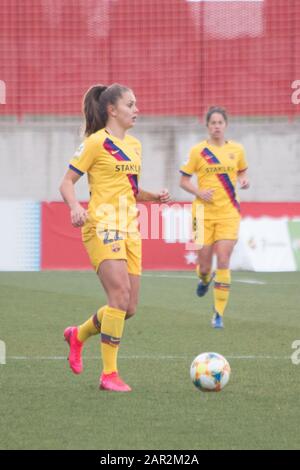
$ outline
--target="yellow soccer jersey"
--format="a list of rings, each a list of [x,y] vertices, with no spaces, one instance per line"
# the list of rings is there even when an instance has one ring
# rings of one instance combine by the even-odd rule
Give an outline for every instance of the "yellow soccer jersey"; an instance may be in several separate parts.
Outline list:
[[[108,133],[105,129],[101,129],[85,139],[70,162],[69,168],[82,176],[87,171],[90,194],[90,200],[88,208],[89,218],[84,228],[96,228],[98,233],[108,230],[117,231],[122,234],[138,232],[136,198],[138,191],[138,180],[141,168],[141,144],[134,136],[126,135],[122,141]]]
[[[236,185],[238,172],[248,169],[243,146],[233,141],[227,141],[224,145],[220,147],[210,144],[205,140],[196,145],[191,149],[188,161],[181,166],[180,170],[182,174],[190,176],[196,173],[198,182],[198,186],[200,190],[209,189],[214,189],[212,202],[207,202],[196,198],[195,204],[200,203],[204,205],[204,215],[205,219],[219,219],[240,217],[240,212],[239,201],[236,192]]]

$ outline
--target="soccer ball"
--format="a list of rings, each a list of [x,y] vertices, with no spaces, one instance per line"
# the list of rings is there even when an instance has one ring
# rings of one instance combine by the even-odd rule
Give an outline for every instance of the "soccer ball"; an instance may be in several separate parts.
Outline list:
[[[193,383],[197,388],[199,390],[206,392],[216,392],[222,390],[229,380],[231,371],[228,361],[220,354],[213,352],[206,352],[197,356],[193,361],[191,365],[190,372],[191,379]]]

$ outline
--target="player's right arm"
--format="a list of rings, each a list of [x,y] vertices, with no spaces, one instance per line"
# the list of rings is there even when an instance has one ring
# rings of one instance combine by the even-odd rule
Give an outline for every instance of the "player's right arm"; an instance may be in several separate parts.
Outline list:
[[[63,179],[59,189],[64,201],[69,206],[70,210],[71,222],[74,227],[79,227],[83,226],[87,219],[88,215],[86,210],[79,203],[76,198],[74,186],[81,176],[73,170],[69,169],[66,173]]]
[[[194,185],[191,180],[191,175],[183,174],[182,175],[180,181],[180,187],[186,191],[194,195],[198,198],[203,200],[207,202],[211,202],[213,197],[213,193],[214,191],[213,189],[201,190]]]
[[[74,227],[82,227],[88,218],[88,213],[79,203],[76,198],[74,186],[82,175],[90,170],[93,165],[95,160],[97,157],[97,151],[99,144],[97,137],[94,135],[89,136],[91,137],[86,138],[82,144],[80,145],[70,163],[69,168],[64,177],[59,189],[64,200],[70,209],[71,222]]]
[[[180,187],[186,191],[192,194],[198,198],[203,200],[207,202],[212,202],[213,195],[214,189],[206,189],[202,190],[198,187],[191,181],[191,177],[198,169],[198,155],[199,151],[198,146],[191,148],[189,157],[187,161],[181,166],[180,171],[181,172]]]

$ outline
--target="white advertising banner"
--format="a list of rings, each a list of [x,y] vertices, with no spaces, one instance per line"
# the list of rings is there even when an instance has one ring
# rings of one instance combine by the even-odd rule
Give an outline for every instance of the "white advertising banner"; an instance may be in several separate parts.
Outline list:
[[[10,201],[1,200],[0,205],[1,221],[2,219],[0,234],[0,271],[38,271],[40,268],[40,203],[28,201]]]
[[[242,220],[240,228],[239,240],[234,250],[231,261],[231,269],[236,270],[271,271],[269,272],[284,271],[296,271],[296,265],[288,229],[288,218],[275,218],[267,217],[255,218],[247,217]]]

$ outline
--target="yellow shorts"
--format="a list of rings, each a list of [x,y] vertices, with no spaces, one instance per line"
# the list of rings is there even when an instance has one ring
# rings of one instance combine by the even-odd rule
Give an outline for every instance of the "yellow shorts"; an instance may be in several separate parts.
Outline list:
[[[217,241],[222,240],[237,240],[238,238],[240,222],[240,218],[224,219],[216,219],[206,220],[202,221],[202,230],[197,227],[197,221],[195,217],[193,219],[193,232],[198,234],[195,238],[195,242],[199,245],[199,240],[202,241],[201,245],[211,245]],[[199,233],[202,234],[199,238]]]
[[[135,238],[127,237],[120,237],[120,235],[116,236],[116,232],[105,232],[99,237],[94,229],[86,229],[85,226],[82,230],[82,240],[89,256],[91,263],[97,273],[97,271],[102,261],[107,260],[127,260],[128,274],[141,275],[141,239],[135,235]]]

